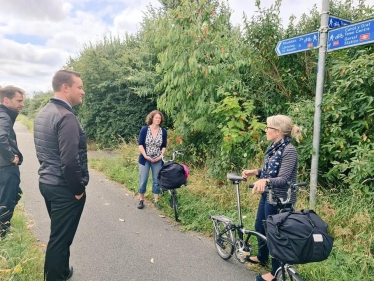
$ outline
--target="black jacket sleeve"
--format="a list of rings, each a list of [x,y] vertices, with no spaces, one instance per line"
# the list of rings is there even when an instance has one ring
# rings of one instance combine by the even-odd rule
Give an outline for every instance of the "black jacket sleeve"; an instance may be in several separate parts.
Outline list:
[[[10,165],[14,159],[14,155],[15,155],[12,150],[9,141],[9,137],[11,129],[11,124],[9,119],[4,116],[0,115],[0,154],[4,161],[9,161]]]
[[[85,186],[82,177],[82,173],[79,156],[80,126],[76,116],[72,113],[73,114],[68,114],[62,117],[58,125],[58,140],[60,151],[60,156],[61,162],[62,172],[69,187],[75,195],[81,195],[85,190]]]

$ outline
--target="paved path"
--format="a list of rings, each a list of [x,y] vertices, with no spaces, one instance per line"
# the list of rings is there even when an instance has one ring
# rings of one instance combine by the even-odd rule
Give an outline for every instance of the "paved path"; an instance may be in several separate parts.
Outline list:
[[[240,264],[233,259],[224,262],[216,253],[212,240],[193,232],[181,232],[177,226],[169,222],[167,218],[161,218],[159,211],[150,206],[142,210],[136,208],[138,201],[134,196],[121,185],[106,179],[105,176],[90,169],[90,182],[87,188],[87,200],[71,251],[70,263],[74,266],[74,273],[72,281],[109,281],[140,280],[171,281],[182,280],[186,281],[205,280],[254,280],[254,273],[248,270],[245,265]],[[44,203],[43,197],[39,194],[37,170],[39,166],[35,152],[32,134],[20,123],[16,121],[15,128],[20,149],[24,156],[24,162],[21,166],[21,184],[24,194],[23,198],[26,210],[30,213],[34,221],[34,231],[41,243],[46,244],[48,240],[50,223]]]

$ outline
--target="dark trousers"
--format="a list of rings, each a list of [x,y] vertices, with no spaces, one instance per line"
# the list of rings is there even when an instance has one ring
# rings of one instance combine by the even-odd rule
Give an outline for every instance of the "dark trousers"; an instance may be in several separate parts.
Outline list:
[[[74,238],[86,200],[86,194],[78,201],[66,186],[55,186],[42,183],[39,183],[39,189],[44,198],[48,213],[51,219],[51,231],[46,253],[44,269],[44,279],[47,281],[58,281],[65,280],[70,271],[69,268],[70,246]]]
[[[267,202],[267,193],[262,193],[260,201],[258,207],[256,219],[255,224],[255,230],[260,233],[266,236],[265,229],[263,224],[263,220],[266,220],[269,215],[273,215],[278,213],[278,211],[276,207],[272,205]],[[269,252],[268,248],[266,244],[264,245],[259,242],[259,252],[257,257],[259,261],[263,263],[267,263],[269,256]],[[276,259],[272,258],[272,268],[271,272],[274,276],[276,271],[280,266],[280,262]],[[286,207],[290,207],[293,205],[291,204],[286,204]]]
[[[4,237],[11,226],[10,222],[14,212],[15,207],[22,195],[22,191],[19,185],[20,183],[20,175],[19,166],[12,166],[0,167],[0,237]]]

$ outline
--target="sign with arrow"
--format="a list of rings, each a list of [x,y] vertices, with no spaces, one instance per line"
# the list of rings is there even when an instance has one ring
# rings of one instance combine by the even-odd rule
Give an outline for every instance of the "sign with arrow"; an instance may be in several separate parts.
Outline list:
[[[374,19],[368,20],[346,26],[336,29],[328,31],[328,36],[327,51],[329,52],[345,48],[366,44],[374,42]]]
[[[329,15],[328,22],[328,27],[331,29],[333,29],[341,27],[346,25],[350,25],[351,23],[350,21],[343,19],[340,18],[332,15]]]
[[[276,52],[278,56],[286,55],[299,52],[306,51],[312,49],[317,48],[319,43],[319,31],[307,34],[294,37],[280,41],[278,43],[275,49]]]

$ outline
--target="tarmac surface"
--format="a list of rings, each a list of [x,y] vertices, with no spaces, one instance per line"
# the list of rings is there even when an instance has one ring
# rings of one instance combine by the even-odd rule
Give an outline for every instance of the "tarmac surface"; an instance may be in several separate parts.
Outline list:
[[[70,265],[74,267],[74,274],[70,281],[113,281],[136,280],[174,281],[179,280],[191,281],[214,280],[220,281],[229,280],[255,280],[255,273],[248,270],[247,266],[236,261],[234,257],[227,261],[222,260],[217,254],[212,239],[195,232],[181,232],[179,226],[174,223],[173,219],[162,217],[160,211],[147,204],[143,210],[136,209],[138,199],[122,185],[109,180],[102,174],[90,168],[90,182],[86,189],[87,197],[86,203],[75,238],[71,247]],[[33,136],[21,122],[15,122],[15,128],[19,147],[24,157],[24,163],[20,166],[21,172],[21,185],[24,195],[22,199],[33,223],[33,230],[40,243],[46,245],[48,241],[50,228],[50,220],[38,186],[38,172],[39,164],[36,157]]]

